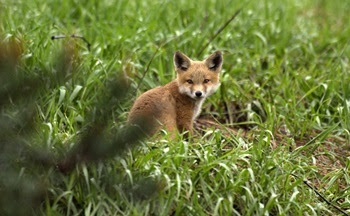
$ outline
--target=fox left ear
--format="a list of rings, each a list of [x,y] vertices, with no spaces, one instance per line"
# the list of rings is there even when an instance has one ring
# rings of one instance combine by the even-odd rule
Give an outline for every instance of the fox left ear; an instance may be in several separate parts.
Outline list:
[[[185,71],[190,67],[191,63],[191,61],[189,57],[188,57],[184,54],[179,51],[177,51],[174,55],[174,65],[177,72]]]
[[[209,69],[215,72],[219,72],[221,69],[223,61],[222,53],[221,51],[217,51],[215,52],[205,59],[205,62]]]

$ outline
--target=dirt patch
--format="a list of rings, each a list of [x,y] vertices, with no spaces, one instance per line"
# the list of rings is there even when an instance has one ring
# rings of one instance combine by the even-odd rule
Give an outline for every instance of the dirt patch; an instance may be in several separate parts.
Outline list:
[[[346,166],[346,158],[350,157],[350,143],[343,137],[330,135],[329,137],[320,142],[314,144],[300,153],[310,157],[310,162],[317,167],[319,174],[324,176],[333,171],[347,167]],[[194,127],[199,134],[203,135],[205,130],[209,128],[218,129],[226,136],[238,135],[251,142],[255,135],[252,130],[244,126],[229,126],[225,120],[216,119],[210,116],[200,116],[194,124]],[[301,138],[294,137],[284,128],[282,127],[274,132],[274,140],[272,140],[272,146],[276,147],[280,145],[290,145],[290,151],[294,151],[297,148],[303,146],[315,137],[322,132],[315,130],[310,132],[305,136]],[[287,144],[292,140],[294,145]]]

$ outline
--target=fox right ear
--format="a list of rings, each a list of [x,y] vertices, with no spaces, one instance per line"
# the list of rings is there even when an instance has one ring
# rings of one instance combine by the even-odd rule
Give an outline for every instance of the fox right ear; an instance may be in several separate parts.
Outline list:
[[[222,52],[220,51],[216,51],[208,57],[205,61],[209,69],[215,72],[215,71],[217,72],[221,70],[221,68],[223,61]]]
[[[185,71],[190,67],[191,61],[189,57],[188,57],[184,54],[179,51],[177,51],[174,55],[174,64],[176,71]]]

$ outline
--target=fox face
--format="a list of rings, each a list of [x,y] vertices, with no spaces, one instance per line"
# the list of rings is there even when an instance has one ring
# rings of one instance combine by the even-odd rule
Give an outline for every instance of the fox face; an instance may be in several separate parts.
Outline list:
[[[179,90],[181,94],[185,94],[192,98],[196,100],[200,100],[205,98],[209,96],[215,92],[218,88],[220,84],[219,81],[219,74],[221,70],[223,59],[222,54],[219,50],[215,52],[204,60],[202,61],[194,61],[181,52],[177,51],[174,55],[174,63],[175,69],[177,73],[177,79]]]

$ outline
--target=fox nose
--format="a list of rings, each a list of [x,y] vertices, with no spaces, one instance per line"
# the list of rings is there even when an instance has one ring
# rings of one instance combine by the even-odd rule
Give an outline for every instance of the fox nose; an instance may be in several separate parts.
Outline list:
[[[197,97],[201,97],[202,96],[202,92],[198,91],[196,91],[195,94]]]

